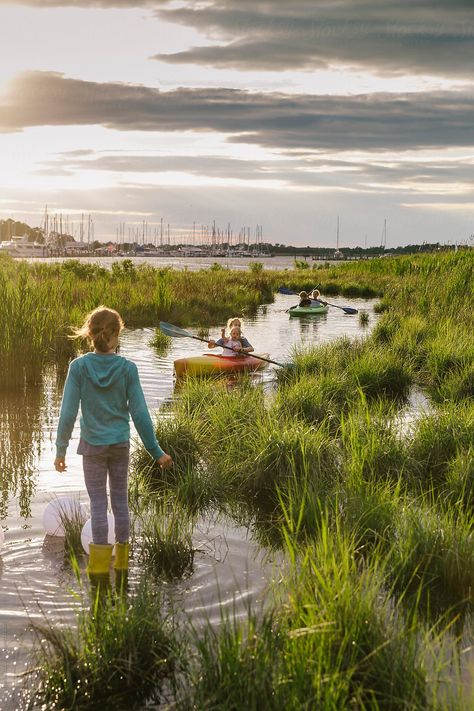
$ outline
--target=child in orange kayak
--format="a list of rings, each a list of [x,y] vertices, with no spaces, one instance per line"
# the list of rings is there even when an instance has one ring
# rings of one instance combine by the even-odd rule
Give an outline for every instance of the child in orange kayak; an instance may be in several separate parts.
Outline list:
[[[238,326],[233,326],[230,331],[230,337],[221,337],[218,341],[210,340],[208,343],[208,348],[214,348],[218,346],[225,346],[221,355],[227,357],[235,357],[248,354],[254,351],[253,347],[246,338],[242,334],[242,329]]]
[[[231,329],[236,326],[243,330],[243,320],[238,317],[232,317],[228,319],[226,327],[221,329],[221,338],[226,338],[227,334],[230,334]]]

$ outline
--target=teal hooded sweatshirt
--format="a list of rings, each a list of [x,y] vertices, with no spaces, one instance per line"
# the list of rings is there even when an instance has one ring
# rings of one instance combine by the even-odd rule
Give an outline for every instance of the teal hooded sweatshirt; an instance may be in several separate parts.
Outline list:
[[[82,439],[92,445],[107,445],[121,443],[129,440],[130,436],[129,416],[131,416],[140,437],[146,449],[153,458],[159,459],[164,453],[157,440],[141,386],[136,365],[126,358],[113,354],[99,354],[91,352],[77,358],[70,363],[64,390],[57,433],[56,448],[58,459],[65,456],[80,404],[81,408],[80,426]]]

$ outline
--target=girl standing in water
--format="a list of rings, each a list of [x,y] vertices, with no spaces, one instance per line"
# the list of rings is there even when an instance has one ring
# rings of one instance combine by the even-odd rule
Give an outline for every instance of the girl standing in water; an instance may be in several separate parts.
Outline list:
[[[89,554],[88,574],[108,574],[113,548],[108,542],[107,501],[107,477],[109,482],[111,504],[115,522],[115,570],[127,571],[128,567],[130,521],[128,503],[128,475],[130,436],[129,416],[131,416],[140,437],[149,454],[165,469],[172,465],[172,458],[162,450],[157,440],[140,383],[136,365],[131,361],[116,354],[119,336],[124,326],[121,316],[117,311],[101,305],[88,314],[81,328],[75,330],[74,338],[89,338],[95,350],[73,360],[70,364],[64,390],[57,433],[55,467],[58,472],[66,471],[65,456],[80,404],[81,408],[81,436],[77,452],[83,456],[84,477],[91,504],[92,541]]]

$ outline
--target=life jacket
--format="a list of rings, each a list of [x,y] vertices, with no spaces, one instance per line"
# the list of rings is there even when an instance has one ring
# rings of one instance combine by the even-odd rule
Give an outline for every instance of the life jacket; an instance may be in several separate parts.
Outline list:
[[[235,351],[227,350],[233,346],[238,345],[242,347],[242,343],[240,339],[229,339],[225,344],[226,348],[223,348],[222,356],[229,357],[238,357],[242,355],[241,353]]]

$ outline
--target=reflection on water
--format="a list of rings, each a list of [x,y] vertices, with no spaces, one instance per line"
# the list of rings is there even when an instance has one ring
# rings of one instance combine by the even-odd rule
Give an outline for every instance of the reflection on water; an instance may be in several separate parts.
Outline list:
[[[0,476],[1,486],[0,519],[4,519],[7,514],[9,497],[17,497],[21,517],[26,518],[30,516],[30,503],[35,490],[35,462],[40,455],[47,414],[44,383],[36,383],[29,387],[22,387],[19,392],[0,392]]]
[[[25,611],[35,619],[40,617],[39,605],[48,616],[71,622],[80,603],[70,592],[78,588],[75,578],[65,561],[61,541],[45,537],[42,527],[42,514],[47,502],[55,496],[76,495],[83,501],[87,501],[83,479],[81,458],[76,453],[79,436],[79,421],[75,425],[67,457],[68,471],[64,474],[57,474],[53,468],[55,433],[65,373],[63,369],[46,371],[41,382],[14,392],[0,393],[0,459],[2,492],[0,514],[6,533],[6,544],[0,555],[0,627],[2,634],[0,645],[8,655],[0,672],[0,690],[4,684],[11,689],[13,679],[24,663],[31,637]],[[193,576],[172,588],[177,601],[181,600],[183,610],[191,612],[196,620],[220,620],[222,606],[245,615],[248,601],[261,602],[274,571],[255,537],[250,537],[249,528],[227,521],[201,521],[193,536],[198,553],[195,557]],[[356,316],[348,316],[337,308],[317,317],[290,318],[285,312],[294,302],[294,297],[277,295],[274,303],[261,308],[253,319],[246,321],[245,334],[258,352],[265,351],[277,362],[286,362],[294,345],[323,343],[343,335],[353,337],[369,332],[361,327]],[[147,403],[152,412],[171,400],[174,392],[173,360],[205,352],[203,345],[190,338],[173,339],[167,352],[158,353],[148,345],[154,334],[153,328],[123,332],[121,354],[134,360],[137,364]],[[271,387],[277,366],[270,365],[257,376]],[[349,305],[369,310],[371,326],[377,318],[369,302],[352,299]],[[14,700],[2,701],[0,692],[0,709],[16,708]],[[140,574],[136,563],[132,560],[131,581]],[[220,328],[211,329],[210,337],[217,336]],[[14,651],[22,638],[22,651]],[[333,299],[342,306],[348,301]]]

